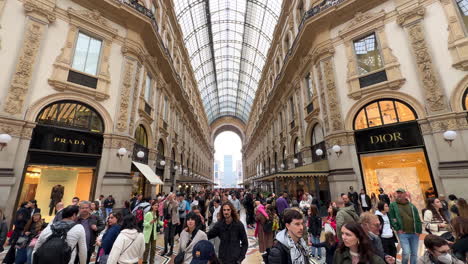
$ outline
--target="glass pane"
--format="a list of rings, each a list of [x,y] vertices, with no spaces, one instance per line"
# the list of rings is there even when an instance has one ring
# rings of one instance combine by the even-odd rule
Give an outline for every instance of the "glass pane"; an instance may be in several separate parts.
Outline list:
[[[151,78],[148,74],[146,77],[146,84],[145,89],[144,98],[146,102],[150,103],[151,87]]]
[[[90,130],[93,132],[103,132],[103,124],[101,119],[97,114],[93,113],[91,121],[91,125]]]
[[[457,2],[460,12],[463,22],[466,28],[468,29],[468,0],[457,0]]]
[[[314,126],[313,132],[312,145],[315,145],[323,141],[324,141],[323,129],[322,128],[320,124],[318,124]]]
[[[463,104],[463,109],[466,110],[468,109],[468,90],[466,90],[464,95]]]
[[[399,118],[399,121],[402,122],[409,121],[417,119],[416,118],[412,110],[405,105],[399,102],[395,102],[396,105]]]
[[[356,130],[368,128],[367,121],[365,113],[365,109],[364,109],[360,111],[356,117],[354,125],[354,129]]]
[[[360,75],[366,74],[377,70],[383,68],[383,64],[381,56],[379,51],[375,34],[372,34],[368,36],[358,40],[354,41],[354,47],[357,59],[358,69]]]
[[[393,101],[381,101],[379,102],[382,115],[384,125],[385,124],[389,124],[398,122],[398,121],[394,107]]]
[[[372,104],[366,107],[367,116],[369,125],[369,127],[379,126],[382,125],[382,121],[381,119],[379,110],[377,102]]]
[[[78,127],[87,128],[89,127],[89,123],[92,116],[92,113],[89,108],[86,107],[81,105],[75,105],[76,107],[75,113],[74,126]]]
[[[99,61],[101,45],[102,41],[97,39],[91,38],[88,52],[87,57],[86,64],[84,72],[85,72],[92,75],[97,75],[97,70]]]
[[[86,59],[87,54],[90,41],[90,37],[84,34],[80,33],[79,32],[75,50],[72,67],[73,68],[80,71],[84,72],[85,69]]]

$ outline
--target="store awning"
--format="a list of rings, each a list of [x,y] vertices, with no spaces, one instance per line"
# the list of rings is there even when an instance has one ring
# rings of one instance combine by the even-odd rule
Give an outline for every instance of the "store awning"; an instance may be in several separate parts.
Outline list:
[[[251,180],[258,181],[263,181],[274,180],[275,178],[292,177],[325,177],[329,175],[329,168],[327,159],[321,161],[315,162],[307,165],[294,168],[285,171],[281,171],[276,173],[257,178]]]
[[[149,166],[145,164],[133,161],[133,163],[135,166],[145,177],[152,185],[160,184],[162,185],[164,184],[161,180]]]

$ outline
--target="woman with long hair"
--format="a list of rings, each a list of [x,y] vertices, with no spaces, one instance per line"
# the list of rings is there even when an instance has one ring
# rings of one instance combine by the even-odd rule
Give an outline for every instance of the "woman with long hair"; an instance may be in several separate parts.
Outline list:
[[[128,263],[136,263],[142,260],[144,254],[145,246],[145,242],[144,235],[138,232],[138,228],[135,216],[131,215],[128,215],[123,218],[120,234],[117,237],[110,252],[107,264]]]
[[[326,259],[325,263],[328,264],[333,264],[333,259],[338,243],[336,239],[334,234],[330,232],[325,232],[325,241],[320,243],[312,243],[312,247],[319,248],[317,249],[324,247],[326,250]]]
[[[48,225],[44,223],[44,222],[40,213],[35,213],[32,217],[27,223],[24,230],[24,235],[28,237],[27,247],[24,249],[26,254],[26,260],[28,264],[32,264],[32,253],[36,242],[39,236],[41,231]],[[15,263],[20,263],[21,261],[20,262],[18,256],[20,253],[21,249],[17,251],[17,256]]]
[[[448,222],[444,215],[442,211],[442,204],[438,198],[428,198],[427,201],[425,210],[423,210],[423,232],[429,234],[440,236],[444,233],[448,232]]]
[[[107,219],[107,225],[106,230],[101,239],[96,241],[96,245],[100,247],[98,251],[98,259],[97,263],[102,264],[106,263],[113,246],[121,230],[120,222],[122,221],[122,217],[120,213],[111,212]]]
[[[381,225],[380,230],[380,238],[382,242],[382,246],[385,253],[386,254],[396,258],[397,250],[395,244],[397,240],[392,229],[388,213],[390,209],[388,204],[384,201],[380,201],[377,206],[377,210],[375,213],[378,217]]]
[[[451,247],[454,255],[459,259],[468,263],[468,218],[464,217],[457,217],[453,219],[452,219],[451,223],[453,228],[453,232],[456,239],[454,244]]]
[[[334,257],[333,264],[359,264],[363,263],[370,264],[385,264],[385,261],[378,256],[373,252],[372,247],[370,240],[368,236],[363,229],[360,224],[356,223],[349,223],[342,226],[341,230],[342,236],[342,242],[339,247],[336,251]]]
[[[318,213],[318,209],[315,205],[311,205],[308,211],[308,232],[310,236],[310,240],[309,241],[314,244],[315,243],[316,244],[320,243],[320,237],[322,229],[322,222],[321,218]],[[321,258],[321,249],[313,246],[311,248],[312,256],[314,259],[316,256],[319,261]],[[317,255],[314,253],[317,252]]]
[[[93,203],[92,201],[90,205],[91,211],[91,215],[94,215],[98,217],[102,218],[102,213],[100,209],[99,202],[100,201],[93,201]]]
[[[458,211],[458,216],[463,217],[468,217],[468,205],[466,200],[462,198],[459,198],[456,203]]]
[[[154,263],[155,259],[156,249],[156,241],[158,236],[157,232],[158,224],[163,224],[159,219],[159,204],[157,200],[154,200],[151,206],[151,210],[144,215],[143,230],[144,235],[145,239],[145,250],[143,259],[143,263],[147,263],[148,259],[148,253],[150,258],[150,263]]]
[[[192,252],[195,244],[196,244],[200,241],[208,239],[206,233],[198,228],[201,220],[199,215],[191,211],[186,217],[186,222],[184,228],[180,236],[179,245],[179,254],[184,253],[184,259],[183,264],[190,264],[193,257]]]
[[[335,203],[330,203],[330,204],[327,211],[328,214],[326,219],[323,223],[324,231],[326,232],[330,232],[336,235],[336,217],[338,210]],[[339,239],[335,240],[338,241],[338,240]]]
[[[379,202],[375,193],[371,193],[371,202],[372,206],[371,211],[374,212],[376,211],[378,206],[378,202]]]

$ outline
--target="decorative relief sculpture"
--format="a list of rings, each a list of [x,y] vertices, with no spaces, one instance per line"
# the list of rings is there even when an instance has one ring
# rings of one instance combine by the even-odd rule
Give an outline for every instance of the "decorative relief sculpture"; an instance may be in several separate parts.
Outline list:
[[[24,44],[17,63],[15,72],[13,75],[13,79],[8,94],[4,109],[5,112],[13,115],[20,114],[22,111],[24,103],[33,73],[33,68],[38,51],[41,43],[41,39],[44,28],[43,24],[30,20],[26,30]]]
[[[323,62],[324,73],[326,82],[326,91],[328,100],[328,104],[330,112],[331,129],[335,131],[343,129],[342,119],[340,110],[341,108],[338,101],[338,97],[336,89],[335,79],[334,75],[332,57],[330,57]]]
[[[126,58],[127,61],[125,66],[125,70],[124,77],[122,84],[120,100],[120,106],[118,119],[117,124],[117,129],[122,132],[123,132],[127,129],[128,117],[128,113],[130,101],[131,80],[134,68],[134,66],[132,62],[127,59]]]
[[[323,114],[324,125],[326,132],[328,132],[330,128],[329,126],[328,113],[327,103],[325,95],[325,89],[323,86],[323,76],[321,67],[319,62],[317,69],[319,85],[318,90],[319,88],[321,103],[321,107]]]
[[[421,19],[416,22],[408,26],[408,32],[415,57],[417,62],[421,80],[422,81],[425,94],[426,103],[431,112],[438,112],[446,110],[448,106],[447,105],[445,96],[441,88],[433,66],[432,59],[426,42]],[[402,24],[406,20],[401,20],[401,16],[399,20]],[[416,13],[420,15],[420,12]]]
[[[137,102],[138,98],[139,82],[140,78],[141,64],[138,63],[135,78],[135,80],[133,93],[131,110],[130,117],[129,133],[132,134],[133,130],[134,132],[135,119]]]

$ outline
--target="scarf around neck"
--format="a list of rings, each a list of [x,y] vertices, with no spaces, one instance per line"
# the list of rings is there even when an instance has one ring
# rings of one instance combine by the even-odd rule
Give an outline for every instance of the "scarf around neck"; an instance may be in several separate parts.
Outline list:
[[[300,238],[300,239],[296,244],[294,241],[290,236],[288,232],[286,232],[286,237],[288,245],[287,245],[290,249],[290,253],[292,264],[307,264],[306,259],[308,260],[309,257],[311,253],[309,248],[307,244],[304,239]]]

